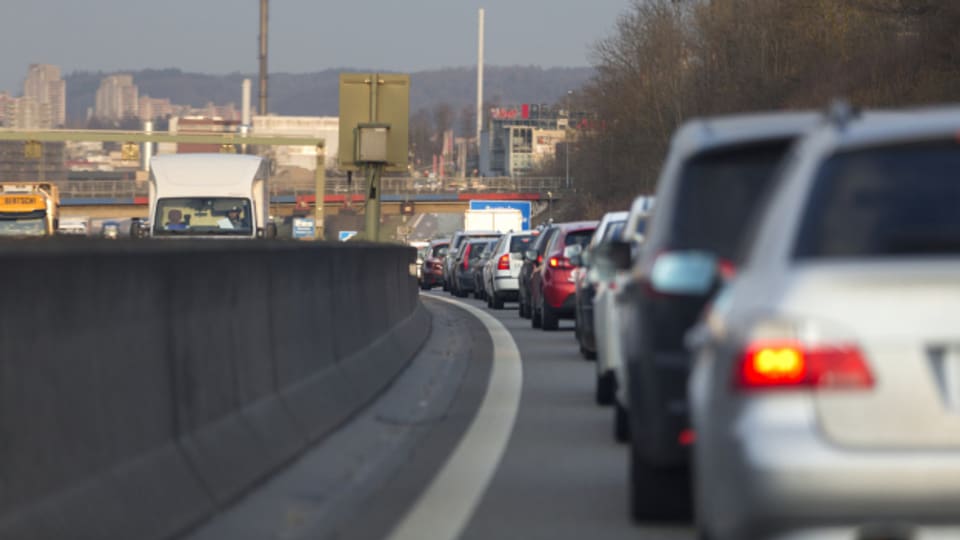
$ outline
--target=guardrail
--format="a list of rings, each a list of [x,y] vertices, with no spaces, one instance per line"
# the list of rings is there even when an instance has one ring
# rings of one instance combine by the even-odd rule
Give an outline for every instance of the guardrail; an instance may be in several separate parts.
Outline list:
[[[443,193],[551,193],[560,196],[571,189],[564,178],[485,178],[449,179],[433,181],[423,178],[389,178],[382,178],[381,191],[382,195],[397,195]],[[147,183],[130,180],[73,180],[58,183],[62,199],[130,199],[148,196]],[[275,181],[270,185],[271,197],[284,196],[314,195],[313,181]],[[329,177],[326,183],[326,194],[361,194],[365,192],[365,182],[361,177],[349,182],[343,177]]]

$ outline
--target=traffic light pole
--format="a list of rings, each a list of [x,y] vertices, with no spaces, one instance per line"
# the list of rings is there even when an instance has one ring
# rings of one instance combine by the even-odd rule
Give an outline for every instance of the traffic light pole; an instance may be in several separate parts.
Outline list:
[[[365,227],[364,238],[368,241],[378,242],[380,238],[379,232],[380,226],[380,185],[382,174],[384,167],[384,163],[366,163],[364,167],[367,183],[367,194],[365,210]]]
[[[325,238],[325,225],[324,221],[325,215],[324,200],[326,179],[325,174],[325,154],[323,145],[317,145],[316,150],[315,189],[315,239],[322,242]]]

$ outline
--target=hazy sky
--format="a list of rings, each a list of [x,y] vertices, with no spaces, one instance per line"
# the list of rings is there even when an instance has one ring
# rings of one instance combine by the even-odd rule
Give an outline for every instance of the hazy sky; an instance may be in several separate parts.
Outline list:
[[[305,72],[341,67],[411,71],[442,67],[476,65],[476,9],[486,7],[486,62],[495,65],[588,66],[590,44],[610,34],[618,14],[627,8],[631,0],[276,0],[270,0],[270,72]],[[59,64],[66,74],[74,70],[114,70],[175,67],[185,70],[210,73],[257,72],[259,0],[14,0],[17,10],[7,10],[0,38],[0,89],[19,94],[29,63]]]

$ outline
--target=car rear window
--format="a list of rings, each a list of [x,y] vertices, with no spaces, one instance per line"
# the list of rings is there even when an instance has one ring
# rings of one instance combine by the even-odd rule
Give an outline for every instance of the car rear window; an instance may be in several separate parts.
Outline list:
[[[647,219],[646,217],[638,219],[635,233],[639,235],[643,235],[646,233]]]
[[[433,247],[432,250],[431,257],[436,258],[442,257],[446,255],[448,248],[448,244],[441,244]]]
[[[567,233],[564,239],[564,247],[575,245],[579,245],[584,248],[588,246],[596,229],[585,229]]]
[[[780,162],[793,139],[782,139],[763,143],[709,151],[693,158],[686,163],[681,175],[676,208],[671,229],[673,233],[668,241],[668,248],[680,250],[706,250],[723,258],[732,259],[739,254],[739,245],[753,214],[760,205],[773,181]]]
[[[600,240],[603,242],[608,242],[617,239],[621,238],[622,233],[625,226],[625,221],[618,221],[610,223],[605,231],[604,237]]]
[[[528,250],[531,249],[534,244],[536,236],[528,235],[523,236],[513,236],[510,241],[510,253],[523,253]]]
[[[921,254],[960,254],[960,178],[956,175],[960,168],[960,144],[952,139],[864,149],[837,154],[826,161],[819,171],[805,209],[794,252],[796,257],[844,257],[905,256]]]

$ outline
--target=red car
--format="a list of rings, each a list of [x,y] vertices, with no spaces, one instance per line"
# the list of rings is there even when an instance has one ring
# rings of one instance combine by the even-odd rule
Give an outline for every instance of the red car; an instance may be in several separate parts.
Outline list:
[[[443,273],[444,260],[446,256],[450,241],[445,239],[433,241],[427,249],[422,269],[420,285],[422,290],[428,290],[435,286],[442,285],[444,280]]]
[[[575,315],[575,283],[573,279],[574,267],[564,255],[564,248],[576,244],[587,247],[598,224],[597,220],[556,224],[557,229],[549,240],[544,252],[543,261],[532,273],[529,285],[529,290],[532,309],[531,324],[533,328],[542,328],[546,330],[557,330],[560,319],[572,319]]]

